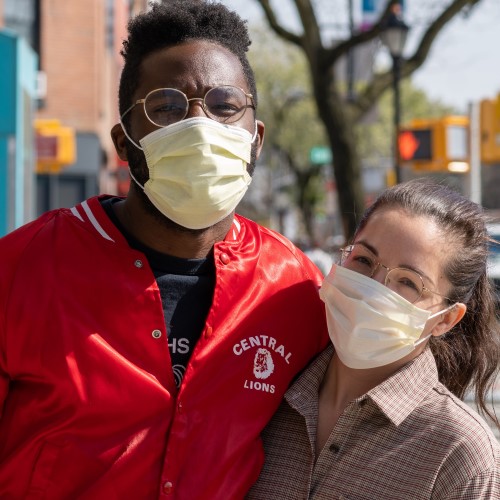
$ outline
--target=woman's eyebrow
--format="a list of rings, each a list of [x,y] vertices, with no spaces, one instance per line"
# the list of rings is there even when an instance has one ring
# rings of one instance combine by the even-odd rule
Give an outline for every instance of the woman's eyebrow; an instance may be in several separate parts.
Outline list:
[[[403,263],[398,265],[398,267],[406,268],[415,272],[421,276],[421,277],[426,279],[432,286],[436,286],[432,279],[424,272],[420,269],[412,265]],[[377,257],[379,256],[377,249],[363,239],[354,242],[354,244],[360,244],[367,248],[371,252]]]

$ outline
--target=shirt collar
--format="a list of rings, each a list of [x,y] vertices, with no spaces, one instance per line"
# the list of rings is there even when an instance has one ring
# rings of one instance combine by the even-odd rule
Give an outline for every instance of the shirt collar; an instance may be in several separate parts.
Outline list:
[[[382,412],[397,426],[401,424],[426,397],[438,383],[438,373],[436,363],[430,348],[423,350],[425,351],[403,367],[383,382],[368,392],[367,396],[372,399]]]
[[[238,217],[235,213],[233,220],[230,230],[229,230],[224,239],[224,241],[229,242],[234,241],[238,241],[239,236],[242,228],[241,226],[241,222]]]
[[[310,416],[315,414],[317,404],[319,389],[334,351],[332,344],[329,344],[309,365],[296,380],[291,386],[285,394],[285,398],[292,408],[296,409],[299,413],[305,416]]]
[[[383,414],[396,426],[401,424],[433,389],[438,383],[438,374],[435,360],[430,349],[426,348],[424,352],[400,369],[390,377],[358,399],[368,398],[372,400]],[[318,392],[323,378],[334,351],[333,346],[329,345],[306,369],[292,385],[285,394],[285,398],[289,405],[304,416],[313,416],[317,410]]]

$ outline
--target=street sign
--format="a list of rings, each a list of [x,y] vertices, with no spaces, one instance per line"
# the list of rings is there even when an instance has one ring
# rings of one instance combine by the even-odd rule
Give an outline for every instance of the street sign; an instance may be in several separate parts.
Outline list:
[[[57,157],[58,147],[58,140],[57,136],[45,136],[38,134],[35,136],[36,142],[37,159],[49,160],[53,160]]]
[[[65,167],[75,162],[76,158],[76,145],[75,132],[73,128],[62,126],[59,120],[55,119],[37,119],[33,122],[36,133],[36,144],[37,160],[36,169],[37,173],[58,173]]]
[[[310,154],[309,154],[311,165],[317,165],[330,164],[332,161],[332,155],[330,147],[324,146],[315,146],[310,149]]]

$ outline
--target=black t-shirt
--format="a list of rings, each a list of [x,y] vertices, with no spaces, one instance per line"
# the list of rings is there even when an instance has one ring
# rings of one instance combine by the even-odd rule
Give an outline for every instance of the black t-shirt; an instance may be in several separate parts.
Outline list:
[[[131,247],[145,254],[156,279],[160,292],[163,308],[174,375],[177,386],[179,388],[192,352],[202,332],[208,312],[211,306],[215,284],[215,267],[212,255],[202,259],[183,259],[158,252],[144,245],[127,232],[116,216],[112,207],[113,203],[120,201],[120,198],[108,198],[101,202],[104,209],[110,218],[127,240]]]

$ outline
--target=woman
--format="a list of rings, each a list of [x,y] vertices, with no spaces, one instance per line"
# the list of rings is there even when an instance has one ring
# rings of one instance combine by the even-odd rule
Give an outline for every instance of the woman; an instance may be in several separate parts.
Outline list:
[[[319,291],[325,304],[332,345],[319,355],[289,389],[281,406],[263,435],[266,460],[261,476],[249,494],[249,498],[267,499],[364,499],[368,500],[471,499],[500,499],[500,445],[482,418],[460,399],[473,388],[478,409],[499,427],[499,421],[487,405],[486,397],[499,370],[500,334],[495,315],[493,293],[486,274],[488,239],[480,207],[447,187],[412,180],[385,191],[364,215],[351,245],[342,250],[340,265],[334,265]]]

